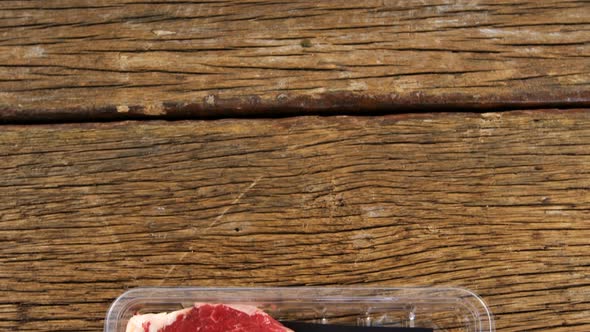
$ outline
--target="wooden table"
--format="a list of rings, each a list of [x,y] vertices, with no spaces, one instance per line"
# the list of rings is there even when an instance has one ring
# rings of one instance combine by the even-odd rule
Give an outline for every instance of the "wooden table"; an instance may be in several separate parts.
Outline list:
[[[498,331],[586,331],[590,330],[590,45],[590,6],[585,1],[286,1],[5,1],[0,4],[0,203],[0,329],[14,331],[100,331],[108,304],[124,290],[138,286],[289,286],[298,285],[461,286],[482,294],[494,313]]]

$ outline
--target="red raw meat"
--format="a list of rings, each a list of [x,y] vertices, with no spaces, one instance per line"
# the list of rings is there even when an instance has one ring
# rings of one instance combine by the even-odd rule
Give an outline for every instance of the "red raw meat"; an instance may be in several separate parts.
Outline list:
[[[240,305],[210,304],[196,303],[193,307],[169,313],[151,314],[137,315],[131,318],[127,326],[126,332],[291,332],[293,331],[283,326],[269,315],[254,306]]]

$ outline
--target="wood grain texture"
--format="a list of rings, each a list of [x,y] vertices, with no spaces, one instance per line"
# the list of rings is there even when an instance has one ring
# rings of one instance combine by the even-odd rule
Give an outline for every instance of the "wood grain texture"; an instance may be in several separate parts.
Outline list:
[[[590,110],[554,111],[366,117],[303,117],[269,120],[236,120],[22,126],[3,126],[0,137],[0,329],[22,331],[99,331],[109,302],[129,287],[157,285],[234,286],[322,285],[349,284],[401,286],[416,285],[463,286],[483,295],[496,316],[498,331],[587,331],[590,327],[590,153]]]
[[[541,105],[590,106],[590,8],[586,1],[541,1],[449,0],[403,1],[369,0],[353,3],[342,1],[153,1],[130,0],[73,1],[1,1],[0,6],[0,120],[130,118],[141,116],[179,117],[188,116],[211,117],[240,114],[274,114],[279,112],[360,111],[387,109],[450,107],[529,107]]]

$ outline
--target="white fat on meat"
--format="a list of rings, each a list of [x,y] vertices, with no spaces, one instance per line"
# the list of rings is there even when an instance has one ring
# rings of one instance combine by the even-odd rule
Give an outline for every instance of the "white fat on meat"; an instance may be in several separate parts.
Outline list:
[[[187,313],[194,308],[188,308],[168,313],[148,314],[136,315],[131,318],[127,326],[126,332],[144,332],[143,326],[149,324],[149,332],[156,332],[165,327],[175,322],[178,316]]]
[[[125,332],[144,332],[144,328],[149,322],[149,332],[157,332],[162,329],[175,322],[180,314],[182,315],[190,311],[194,308],[197,308],[204,305],[212,305],[207,303],[195,303],[193,307],[188,308],[168,313],[148,314],[134,315],[129,321]],[[265,312],[254,306],[237,304],[223,304],[225,306],[244,313],[250,316],[260,314],[268,316]],[[285,328],[285,331],[292,331],[286,328]]]

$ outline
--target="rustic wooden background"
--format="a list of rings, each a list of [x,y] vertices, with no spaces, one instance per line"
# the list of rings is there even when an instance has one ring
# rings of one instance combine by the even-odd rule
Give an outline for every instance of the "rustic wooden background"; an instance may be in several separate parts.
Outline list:
[[[321,110],[358,112],[366,109],[403,108],[421,106],[490,108],[497,106],[523,107],[555,105],[590,106],[590,7],[586,1],[505,1],[378,0],[348,1],[147,1],[140,0],[59,1],[3,1],[0,5],[0,120],[45,119],[132,118],[136,116],[221,116],[231,114],[259,114],[265,111],[297,113]]]
[[[494,311],[498,331],[589,331],[590,325],[590,156],[590,32],[590,3],[582,1],[365,1],[359,2],[329,1],[4,1],[0,3],[0,122],[0,213],[0,331],[100,331],[109,304],[126,289],[138,286],[280,286],[299,285],[462,286],[481,294]],[[316,116],[320,114],[352,114],[356,116]],[[151,118],[159,121],[116,121]]]
[[[468,287],[483,295],[495,313],[499,331],[584,331],[590,327],[589,242],[590,193],[590,111],[541,112],[370,117],[303,117],[267,120],[235,120],[32,126],[5,126],[0,137],[2,191],[0,244],[2,250],[0,274],[4,303],[0,305],[0,327],[9,330],[54,330],[67,331],[100,330],[108,304],[126,288],[149,285],[321,285],[344,284],[387,285],[448,285]]]

